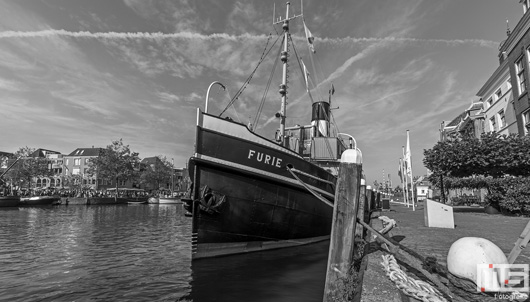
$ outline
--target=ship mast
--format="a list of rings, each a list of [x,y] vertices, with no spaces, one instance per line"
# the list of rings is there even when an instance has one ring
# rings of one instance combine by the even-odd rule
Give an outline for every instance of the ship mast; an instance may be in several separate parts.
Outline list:
[[[288,49],[289,27],[289,21],[298,17],[302,16],[302,14],[289,17],[290,2],[286,2],[286,15],[285,19],[281,19],[281,15],[275,23],[273,18],[273,24],[284,23],[282,24],[284,38],[283,49],[280,56],[280,61],[281,59],[283,67],[282,78],[282,82],[279,89],[279,92],[281,96],[281,106],[280,111],[277,115],[280,119],[280,123],[279,136],[278,140],[281,145],[285,145],[285,124],[286,116],[287,94],[288,60]]]

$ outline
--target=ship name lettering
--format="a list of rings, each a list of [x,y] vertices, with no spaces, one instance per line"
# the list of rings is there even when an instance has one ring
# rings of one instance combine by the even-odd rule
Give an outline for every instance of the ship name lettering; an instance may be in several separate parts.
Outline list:
[[[281,158],[277,158],[268,154],[267,154],[260,152],[256,152],[255,150],[249,149],[248,158],[249,159],[253,159],[259,162],[273,166],[280,168],[281,168],[281,164],[282,160]]]

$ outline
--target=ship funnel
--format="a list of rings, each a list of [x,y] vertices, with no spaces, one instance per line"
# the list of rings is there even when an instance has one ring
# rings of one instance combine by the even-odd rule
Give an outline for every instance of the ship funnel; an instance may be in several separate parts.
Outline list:
[[[330,103],[323,101],[318,102],[314,102],[312,105],[312,117],[311,124],[313,127],[311,131],[311,137],[325,137],[329,136],[329,131],[330,109]]]

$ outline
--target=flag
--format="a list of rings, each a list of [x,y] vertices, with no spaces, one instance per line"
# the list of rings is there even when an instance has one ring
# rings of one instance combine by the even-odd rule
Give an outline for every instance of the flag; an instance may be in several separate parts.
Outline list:
[[[309,72],[308,72],[306,67],[303,61],[301,60],[300,59],[303,68],[304,78],[306,87],[306,91],[309,92],[308,78]]]
[[[401,182],[403,182],[403,174],[402,167],[403,163],[401,157],[399,160],[398,175],[400,179]]]
[[[303,22],[305,33],[308,42],[308,46],[310,50],[314,53],[316,53],[315,49],[314,48],[314,37],[307,27],[305,23],[306,22]]]
[[[333,95],[335,91],[334,85],[332,84],[330,91],[329,90],[330,95]]]
[[[407,129],[407,138],[405,154],[405,169],[407,177],[409,177],[412,181],[412,177],[411,158],[410,141],[409,136],[409,132]]]

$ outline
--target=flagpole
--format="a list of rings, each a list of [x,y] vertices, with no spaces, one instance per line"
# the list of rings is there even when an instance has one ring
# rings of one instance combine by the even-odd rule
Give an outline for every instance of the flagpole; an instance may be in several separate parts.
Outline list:
[[[399,170],[400,182],[403,189],[402,196],[403,194],[403,203],[405,206],[405,188],[403,178],[403,174],[404,172],[403,167],[403,163],[402,158],[399,158]]]
[[[407,207],[410,207],[409,200],[408,192],[407,171],[407,167],[405,153],[405,149],[403,145],[402,147],[402,151],[404,160],[403,163],[404,170],[403,170],[405,174],[404,181],[405,185],[404,190],[405,194],[405,198]]]
[[[406,187],[403,184],[403,161],[400,156],[399,161],[399,171],[398,169],[399,182],[401,183],[401,187],[404,188]],[[403,204],[405,204],[405,197],[403,197]],[[405,196],[405,190],[403,190],[403,196]]]
[[[408,169],[410,169],[411,187],[412,199],[413,211],[415,211],[414,189],[413,175],[412,170],[412,165],[411,154],[410,145],[409,130],[407,130],[407,153],[409,158],[408,159]]]

